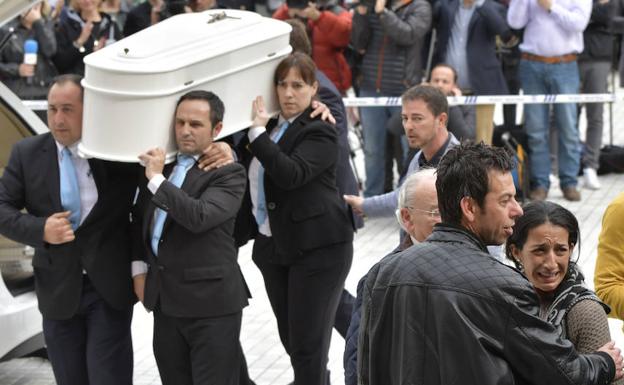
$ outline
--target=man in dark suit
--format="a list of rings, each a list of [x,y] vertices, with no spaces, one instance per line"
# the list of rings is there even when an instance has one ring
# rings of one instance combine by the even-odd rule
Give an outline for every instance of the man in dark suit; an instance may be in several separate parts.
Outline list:
[[[61,385],[74,384],[132,384],[133,357],[130,326],[135,298],[129,273],[131,253],[129,214],[136,187],[136,166],[93,159],[86,160],[76,156],[76,148],[82,132],[82,107],[83,91],[77,75],[62,75],[51,87],[48,96],[48,121],[50,132],[22,140],[15,145],[0,183],[0,232],[7,237],[35,248],[33,262],[37,296],[43,319],[43,331],[50,359],[57,383]]]
[[[492,95],[505,94],[508,90],[502,71],[502,67],[496,52],[496,36],[500,36],[505,41],[512,37],[511,32],[505,20],[505,8],[501,5],[492,0],[440,0],[435,3],[433,11],[434,19],[434,26],[438,32],[438,43],[434,52],[434,64],[445,63],[453,67],[459,75],[458,86],[464,90],[471,89],[476,95]]]
[[[239,364],[241,352],[239,342],[242,308],[247,305],[248,292],[236,260],[237,252],[233,236],[235,218],[242,200],[246,185],[246,175],[243,166],[233,163],[205,172],[197,166],[197,160],[221,129],[224,110],[223,102],[214,93],[203,91],[192,91],[181,97],[176,107],[175,118],[175,136],[179,151],[177,161],[172,165],[164,167],[165,154],[163,149],[152,149],[139,156],[145,166],[146,182],[142,184],[133,217],[134,232],[140,232],[136,252],[146,263],[146,274],[141,271],[141,263],[132,263],[136,294],[148,309],[154,310],[154,352],[163,385],[210,384],[237,385],[239,380]]]

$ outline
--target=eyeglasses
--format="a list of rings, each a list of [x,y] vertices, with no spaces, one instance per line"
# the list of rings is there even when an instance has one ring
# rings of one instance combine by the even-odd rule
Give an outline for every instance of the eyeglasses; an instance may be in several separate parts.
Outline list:
[[[425,210],[407,206],[406,208],[410,210],[412,210],[428,214],[429,217],[432,218],[440,218],[440,213],[439,209],[429,210]]]

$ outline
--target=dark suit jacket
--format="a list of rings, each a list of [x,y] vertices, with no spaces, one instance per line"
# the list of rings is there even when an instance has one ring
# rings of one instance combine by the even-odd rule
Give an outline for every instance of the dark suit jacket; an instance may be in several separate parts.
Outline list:
[[[43,241],[44,225],[47,217],[54,213],[64,211],[60,199],[59,170],[56,144],[51,134],[47,133],[22,140],[14,146],[7,166],[0,182],[0,232],[7,237],[35,248],[33,262],[39,307],[44,317],[52,319],[68,319],[78,310],[82,289],[82,269],[86,271],[96,290],[113,308],[122,309],[133,304],[135,300],[130,275],[131,245],[130,239],[129,216],[136,185],[137,167],[133,164],[126,164],[90,159],[89,162],[98,191],[98,200],[88,216],[75,232],[75,241],[59,245],[50,245]],[[27,213],[21,212],[25,208]]]
[[[264,185],[268,216],[277,253],[285,257],[295,259],[307,251],[343,242],[351,242],[353,238],[352,222],[344,208],[344,202],[337,189],[335,180],[338,149],[336,129],[318,119],[309,118],[311,110],[307,109],[290,125],[278,143],[274,143],[266,132],[249,144],[246,136],[239,145],[243,163],[247,168],[255,155],[265,168]],[[257,225],[253,216],[250,194],[247,188],[244,202],[237,219],[236,242],[241,245],[257,234]],[[271,131],[277,123],[277,119],[272,119],[267,126],[267,132]]]
[[[169,316],[182,317],[212,317],[235,313],[247,305],[248,292],[237,262],[237,250],[233,240],[234,221],[245,191],[246,175],[244,168],[239,164],[232,164],[203,173],[195,164],[188,172],[180,189],[165,180],[154,195],[147,188],[147,179],[142,185],[133,216],[133,228],[142,234],[134,238],[139,240],[135,252],[150,265],[146,281],[144,304],[149,309],[158,309]],[[151,225],[156,207],[166,210],[167,216],[162,233],[157,257],[153,254],[151,246]],[[164,169],[166,175],[170,174],[173,164]]]
[[[495,38],[498,34],[506,41],[511,35],[511,31],[506,22],[505,14],[506,10],[502,5],[490,0],[485,0],[484,4],[476,9],[469,23],[467,47],[466,46],[467,61],[471,83],[474,93],[480,95],[491,95],[504,94],[508,92],[501,65],[496,55],[496,47]],[[434,25],[437,30],[438,38],[434,53],[434,65],[444,62],[451,34],[455,16],[462,0],[438,0],[434,6]]]

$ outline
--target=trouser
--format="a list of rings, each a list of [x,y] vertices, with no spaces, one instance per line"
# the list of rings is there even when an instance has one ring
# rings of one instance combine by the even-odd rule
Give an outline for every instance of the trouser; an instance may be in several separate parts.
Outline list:
[[[585,103],[587,122],[585,146],[586,151],[583,155],[582,161],[583,167],[587,167],[595,169],[599,169],[599,161],[600,149],[602,144],[603,128],[603,103]],[[608,76],[611,66],[610,61],[579,61],[579,70],[581,82],[581,93],[585,93],[589,94],[596,93],[606,93],[608,86]]]
[[[223,316],[200,318],[186,318],[169,316],[156,309],[154,313],[154,328],[153,345],[154,353],[163,385],[239,385],[241,348],[239,342],[242,311]]]
[[[253,259],[263,276],[268,297],[277,320],[279,336],[284,347],[290,357],[295,379],[294,385],[322,385],[326,383],[326,366],[332,328],[339,299],[351,264],[352,254],[352,243],[343,243],[307,252],[292,259],[292,263],[282,264],[272,263],[271,259],[275,252],[275,246],[272,238],[259,235],[254,242],[253,251]]]
[[[577,62],[550,64],[522,59],[520,63],[519,73],[523,90],[527,94],[573,94],[578,92],[580,83]],[[524,108],[525,114],[525,128],[528,138],[530,161],[531,189],[544,188],[548,190],[550,186],[549,119],[549,104],[526,104]],[[566,103],[553,105],[556,126],[558,133],[558,171],[561,188],[577,185],[577,176],[580,164],[580,148],[577,121],[577,108],[575,103]]]
[[[43,331],[49,357],[57,384],[62,385],[131,385],[133,372],[133,352],[130,326],[132,317],[133,307],[121,310],[114,309],[96,292],[87,275],[84,274],[82,294],[78,310],[75,315],[68,319],[62,320],[43,319]]]
[[[400,113],[400,107],[364,107],[360,109],[360,116],[364,140],[364,154],[366,178],[365,183],[364,196],[368,197],[382,194],[384,191],[384,173],[387,124],[388,119],[395,113]],[[365,90],[361,90],[360,97],[373,97],[388,96],[373,91]]]

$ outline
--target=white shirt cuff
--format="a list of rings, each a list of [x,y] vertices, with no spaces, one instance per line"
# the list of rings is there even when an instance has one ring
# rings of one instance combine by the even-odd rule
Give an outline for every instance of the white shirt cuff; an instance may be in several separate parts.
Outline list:
[[[248,132],[248,136],[249,140],[250,143],[254,141],[257,137],[266,132],[266,128],[261,126],[257,126],[255,127],[251,127]]]
[[[162,174],[158,174],[154,176],[153,176],[148,183],[148,189],[153,193],[151,194],[156,194],[157,191],[161,184],[166,180],[164,176]]]
[[[133,278],[138,275],[142,274],[146,274],[148,270],[148,266],[145,262],[141,261],[132,261],[131,266],[131,273]]]

